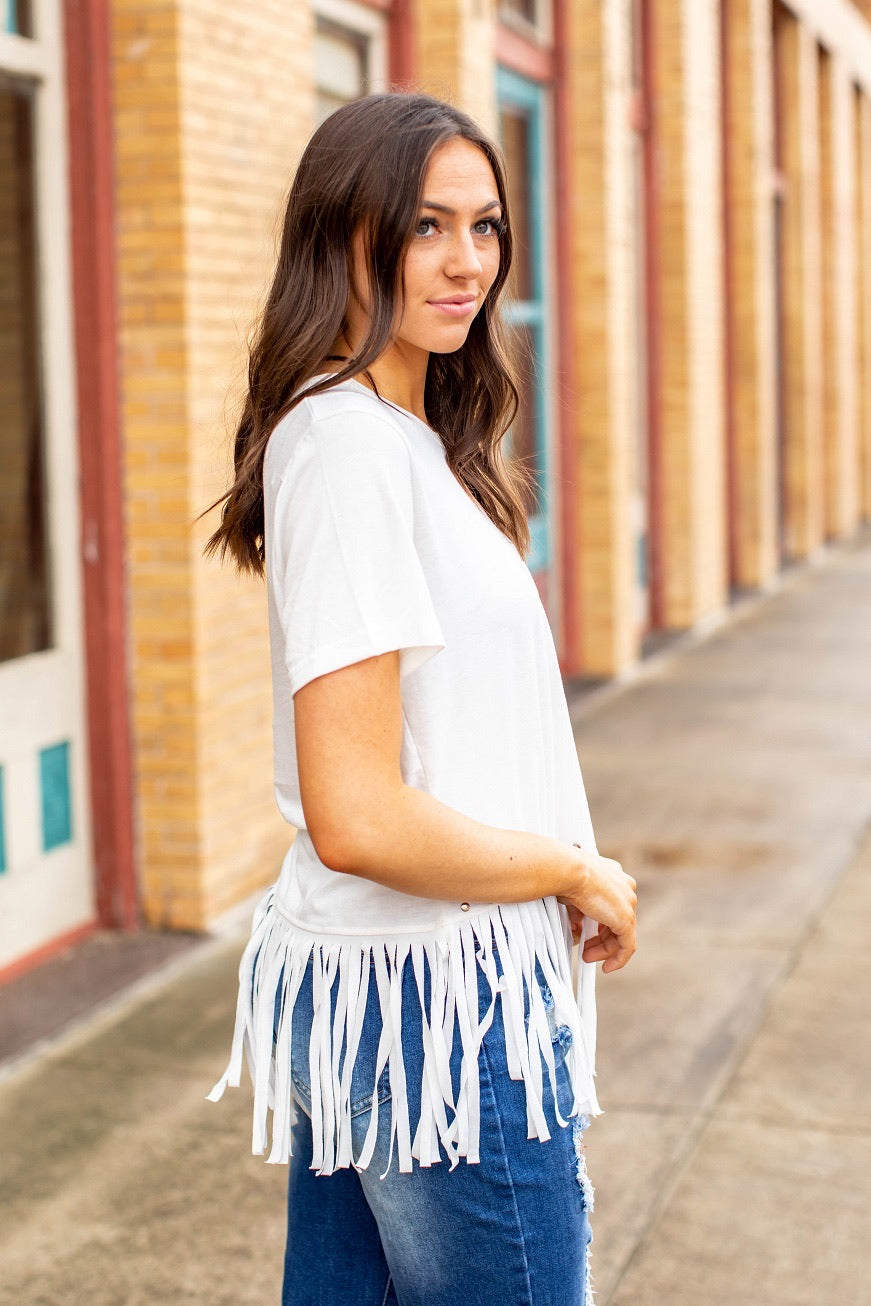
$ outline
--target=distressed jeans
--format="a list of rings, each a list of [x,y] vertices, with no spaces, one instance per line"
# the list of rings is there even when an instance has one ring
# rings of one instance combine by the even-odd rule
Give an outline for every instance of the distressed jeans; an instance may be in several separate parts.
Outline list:
[[[574,1117],[562,1128],[556,1121],[548,1074],[544,1075],[544,1103],[551,1139],[528,1139],[525,1085],[508,1077],[500,1001],[479,1054],[480,1102],[480,1163],[470,1164],[462,1157],[452,1171],[444,1154],[438,1164],[400,1174],[394,1152],[390,1162],[390,1082],[386,1066],[378,1081],[377,1143],[369,1168],[359,1172],[352,1168],[320,1176],[312,1168],[311,1092],[308,1080],[308,1043],[312,1020],[312,966],[310,962],[294,1008],[291,1067],[296,1114],[289,1165],[288,1211],[282,1306],[592,1306],[589,1266],[591,1187],[586,1172],[582,1139],[587,1117]],[[371,986],[352,1081],[352,1132],[355,1156],[359,1155],[371,1116],[376,1053],[381,1024],[375,985]],[[412,1131],[419,1111],[423,1057],[419,998],[410,964],[403,975],[402,1046]],[[564,1049],[572,1033],[551,1019],[558,1103],[564,1120],[569,1116],[572,1100]],[[461,1050],[458,1036],[450,1060],[454,1087],[459,1081]],[[491,1002],[488,984],[479,984],[479,1020]],[[537,978],[549,1011],[553,1000],[539,971]]]

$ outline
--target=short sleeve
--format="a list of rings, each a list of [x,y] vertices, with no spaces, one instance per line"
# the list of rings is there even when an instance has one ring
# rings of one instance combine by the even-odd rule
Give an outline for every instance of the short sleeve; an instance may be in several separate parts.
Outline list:
[[[378,654],[398,648],[403,677],[445,646],[415,541],[411,456],[400,431],[392,423],[364,411],[351,409],[317,418],[302,439],[277,487],[271,520],[266,521],[267,572],[280,622],[285,664],[292,694],[313,678]]]

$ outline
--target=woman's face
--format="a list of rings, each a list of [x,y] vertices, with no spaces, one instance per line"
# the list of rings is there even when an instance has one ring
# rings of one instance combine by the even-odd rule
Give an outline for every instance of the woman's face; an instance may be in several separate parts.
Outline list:
[[[423,198],[412,243],[406,256],[403,272],[405,305],[395,330],[395,346],[404,356],[416,352],[452,353],[464,344],[470,327],[499,271],[500,257],[498,226],[503,217],[495,176],[486,155],[473,143],[460,138],[448,141],[433,153],[426,175]],[[360,268],[361,245],[355,240],[356,269]],[[445,302],[462,301],[459,306],[445,307]]]

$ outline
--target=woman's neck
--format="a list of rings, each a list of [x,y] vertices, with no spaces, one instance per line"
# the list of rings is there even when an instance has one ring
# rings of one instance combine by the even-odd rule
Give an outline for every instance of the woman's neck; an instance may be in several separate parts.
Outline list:
[[[425,410],[424,397],[426,374],[425,365],[421,375],[411,377],[405,364],[399,365],[387,355],[383,355],[364,372],[359,373],[353,378],[377,392],[381,397],[414,414],[424,422],[428,421]],[[342,370],[335,364],[349,361],[350,354],[343,354],[334,348],[321,371],[335,372]]]

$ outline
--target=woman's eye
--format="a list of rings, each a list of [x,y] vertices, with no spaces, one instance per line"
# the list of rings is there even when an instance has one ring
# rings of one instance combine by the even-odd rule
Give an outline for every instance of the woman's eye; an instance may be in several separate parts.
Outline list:
[[[483,219],[473,225],[477,228],[490,228],[486,231],[479,231],[478,234],[487,236],[492,235],[499,236],[503,234],[506,226],[504,219],[501,217],[493,219]],[[439,227],[436,219],[420,219],[416,234],[427,239],[428,233],[420,230],[425,227]]]

